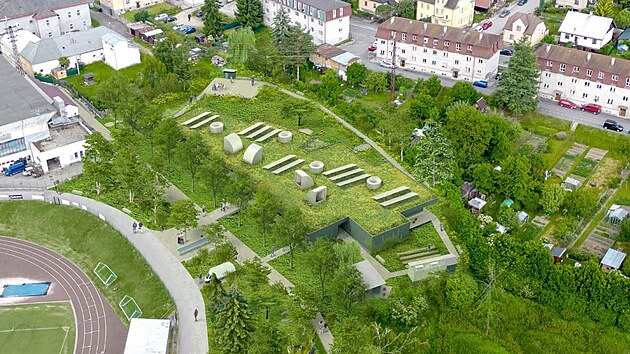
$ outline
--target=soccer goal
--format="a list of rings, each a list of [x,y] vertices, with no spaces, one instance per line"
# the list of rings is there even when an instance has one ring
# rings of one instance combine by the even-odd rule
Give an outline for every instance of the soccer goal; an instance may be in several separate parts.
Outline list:
[[[120,302],[119,306],[129,321],[133,318],[139,318],[142,314],[142,312],[135,300],[131,297],[126,294]]]
[[[107,286],[111,285],[117,278],[117,275],[105,264],[101,262],[99,262],[95,268],[94,270],[94,274]]]

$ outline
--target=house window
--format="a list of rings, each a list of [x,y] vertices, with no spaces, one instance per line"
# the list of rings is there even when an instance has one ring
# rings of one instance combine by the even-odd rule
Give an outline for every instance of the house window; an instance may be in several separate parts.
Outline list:
[[[385,53],[384,49],[383,51],[382,49],[380,52],[380,55],[384,55]]]
[[[562,85],[563,87],[563,84],[560,80],[557,84],[557,86],[561,87]]]
[[[591,77],[593,72],[591,69],[587,69],[587,72],[586,73],[588,77]]]
[[[460,51],[461,49],[461,43],[456,43],[455,45],[456,51]]]
[[[570,81],[573,83],[577,83],[577,79],[574,78]]]
[[[435,66],[436,65],[436,61],[432,61],[432,63],[431,64]]]
[[[596,95],[597,96],[594,96],[595,103],[596,102],[600,100],[600,97]]]
[[[478,63],[481,64],[483,64],[483,59],[478,59]]]
[[[415,46],[412,46],[412,51],[416,52],[417,50],[417,46],[413,45]]]
[[[401,50],[402,54],[405,54],[407,52],[405,51],[407,50],[403,49]]]
[[[470,57],[466,57],[466,61],[469,62],[473,59]]]
[[[454,63],[455,65],[459,65],[459,60],[455,60]]]
[[[545,72],[545,77],[551,77],[551,74],[549,72]]]
[[[570,90],[570,94],[573,95],[575,95],[575,90]]]
[[[343,16],[343,8],[340,8],[339,11],[339,15],[342,16]]]
[[[566,65],[564,64],[560,64],[560,72],[565,72],[566,68]]]
[[[425,65],[427,63],[427,59],[422,59],[422,61]]]
[[[516,26],[516,31],[519,32],[521,31],[521,26],[519,25],[520,26]]]
[[[391,34],[391,38],[395,38],[396,36],[396,31],[391,31],[390,36]]]
[[[467,45],[467,51],[472,51],[473,50],[473,46],[471,45]]]
[[[514,40],[515,37],[514,34],[510,34],[509,37],[510,40]]]
[[[406,33],[402,33],[402,40],[405,41],[406,41],[407,37],[407,34]]]
[[[448,52],[444,52],[443,55],[445,58],[448,57]]]
[[[600,79],[604,79],[604,74],[603,72],[599,72],[598,74],[598,78]]]
[[[611,81],[617,82],[618,80],[618,75],[612,75],[611,79],[613,80]]]
[[[610,90],[610,91],[614,93],[616,91],[615,87],[611,87]]]
[[[626,96],[625,96],[621,99],[624,101],[628,101],[628,97]]]
[[[415,35],[412,35],[412,39],[413,41],[417,41],[417,35],[413,34]]]
[[[428,37],[424,37],[423,42],[426,44],[428,44],[429,38]]]
[[[46,20],[45,23],[48,28],[50,25],[50,21],[48,20]]]
[[[593,39],[592,42],[592,44],[597,44],[597,40],[595,39]]]
[[[585,84],[586,87],[590,87],[590,82],[586,81]]]
[[[468,73],[472,70],[471,69],[470,67],[466,67],[465,71]]]
[[[597,89],[601,89],[602,87],[602,85],[601,84],[597,84],[596,87]]]
[[[428,53],[428,49],[426,48],[424,48],[423,51],[424,53]]]
[[[381,40],[381,44],[385,44],[385,40]]]
[[[579,73],[579,67],[575,66],[573,68],[573,72],[575,73]]]
[[[553,67],[553,62],[551,61],[547,61],[547,67]]]
[[[435,46],[438,45],[438,39],[434,39],[433,41],[433,45]]]
[[[51,38],[53,36],[52,32],[48,32],[48,37]]]
[[[587,93],[583,93],[582,98],[588,98],[588,94]]]
[[[548,84],[544,84],[543,86],[545,89],[549,88],[549,85]]]
[[[71,12],[69,12],[67,14],[69,19],[70,17],[71,19]]]
[[[77,10],[77,16],[80,16],[80,10]]]
[[[450,42],[448,41],[444,41],[444,46],[445,48],[449,48],[450,44]]]
[[[71,22],[69,25],[69,29],[72,30],[74,29],[74,26]]]
[[[333,18],[336,18],[337,16],[337,11],[336,10],[337,9],[333,10]]]
[[[607,102],[609,104],[613,104],[613,99],[608,99]]]

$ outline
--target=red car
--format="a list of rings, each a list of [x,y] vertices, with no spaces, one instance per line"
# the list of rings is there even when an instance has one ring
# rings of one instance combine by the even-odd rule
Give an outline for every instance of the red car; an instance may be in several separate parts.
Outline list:
[[[481,26],[483,30],[486,30],[491,27],[493,23],[490,21],[486,21],[488,22],[484,22]]]
[[[373,45],[372,44],[369,48],[368,46],[368,51],[371,52],[373,52],[377,50],[377,47]]]
[[[561,99],[558,101],[558,105],[563,107],[573,109],[577,108],[577,105],[571,101],[567,99]]]
[[[600,113],[601,113],[601,106],[596,104],[589,103],[581,106],[581,110],[585,112],[589,112],[594,114],[596,115]]]

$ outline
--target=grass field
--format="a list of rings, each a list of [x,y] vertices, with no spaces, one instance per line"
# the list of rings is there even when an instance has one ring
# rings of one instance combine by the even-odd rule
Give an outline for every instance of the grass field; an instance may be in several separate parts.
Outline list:
[[[155,5],[138,10],[131,11],[124,14],[123,15],[124,18],[132,22],[135,22],[134,15],[140,11],[147,11],[150,16],[149,21],[153,21],[153,18],[157,15],[161,13],[165,13],[172,16],[180,12],[182,10],[178,7],[176,7],[168,3],[160,3]]]
[[[24,305],[0,306],[0,352],[7,353],[67,354],[74,353],[75,333],[75,325],[73,312],[70,303],[64,302],[55,303]]]
[[[431,256],[436,256],[440,254],[444,254],[448,253],[446,247],[441,240],[437,232],[431,223],[429,223],[412,230],[408,239],[384,250],[378,253],[385,261],[384,266],[391,272],[405,269],[405,265],[399,259],[398,253],[419,249],[423,251],[427,249],[427,245],[431,244],[433,246],[440,252]]]
[[[118,305],[124,295],[132,296],[137,302],[147,318],[164,318],[174,307],[167,291],[140,254],[113,228],[96,217],[82,210],[70,207],[51,205],[39,202],[0,202],[0,234],[19,238],[34,242],[50,249],[73,261],[81,270],[87,274],[124,322],[128,322]],[[119,290],[114,290],[112,286],[107,287],[92,272],[99,262],[105,263],[119,276],[115,283]]]
[[[101,81],[105,81],[117,71],[112,68],[103,62],[95,62],[84,67],[82,73],[93,73],[95,82],[97,83],[87,86],[83,84],[83,75],[76,75],[66,78],[65,80],[78,90],[83,95],[90,100],[93,104],[98,105],[98,101],[96,98],[96,94]],[[136,80],[140,72],[144,68],[144,64],[138,64],[120,70],[118,71],[130,81]]]

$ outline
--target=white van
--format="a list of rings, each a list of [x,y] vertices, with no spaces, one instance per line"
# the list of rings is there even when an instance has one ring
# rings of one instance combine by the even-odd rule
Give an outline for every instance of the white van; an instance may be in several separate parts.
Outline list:
[[[205,278],[205,283],[209,283],[212,279],[214,275],[217,279],[222,280],[227,276],[227,274],[234,272],[236,270],[234,264],[230,262],[226,262],[211,268]]]

